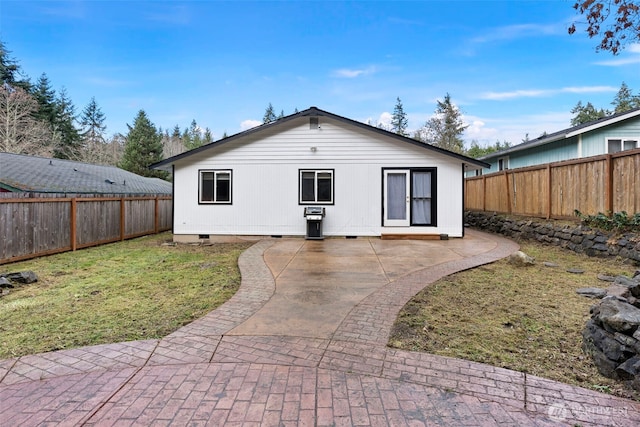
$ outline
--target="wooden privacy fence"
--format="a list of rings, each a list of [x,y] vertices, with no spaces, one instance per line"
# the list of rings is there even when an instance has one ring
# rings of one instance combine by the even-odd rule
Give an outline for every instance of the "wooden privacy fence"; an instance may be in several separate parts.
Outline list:
[[[562,219],[575,218],[574,210],[578,210],[584,214],[594,215],[600,212],[604,213],[625,211],[631,215],[640,211],[640,148],[618,153],[502,171],[487,175],[465,179],[465,209],[546,218]]]
[[[118,241],[169,230],[172,226],[172,199],[169,195],[155,197],[66,197],[44,198],[0,198],[0,264],[11,262]]]

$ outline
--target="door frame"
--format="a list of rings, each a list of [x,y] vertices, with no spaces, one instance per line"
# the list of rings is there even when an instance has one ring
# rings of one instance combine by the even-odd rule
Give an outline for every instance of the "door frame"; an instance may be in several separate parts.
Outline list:
[[[383,169],[382,177],[383,181],[382,185],[383,197],[382,222],[383,227],[409,227],[411,222],[411,213],[410,208],[411,196],[411,170],[408,168],[401,168],[397,169]],[[390,219],[386,216],[389,210],[387,204],[388,198],[388,194],[387,177],[391,174],[405,174],[405,219]]]

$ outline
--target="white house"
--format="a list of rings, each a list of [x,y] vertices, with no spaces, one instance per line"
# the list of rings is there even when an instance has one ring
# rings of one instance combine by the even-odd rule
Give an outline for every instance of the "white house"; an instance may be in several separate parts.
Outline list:
[[[172,170],[174,178],[174,241],[196,241],[218,235],[305,236],[308,232],[304,210],[310,206],[323,207],[325,212],[321,226],[323,236],[370,236],[425,238],[463,237],[463,175],[467,170],[488,167],[486,163],[312,107],[305,110],[167,159],[150,166],[159,169]]]

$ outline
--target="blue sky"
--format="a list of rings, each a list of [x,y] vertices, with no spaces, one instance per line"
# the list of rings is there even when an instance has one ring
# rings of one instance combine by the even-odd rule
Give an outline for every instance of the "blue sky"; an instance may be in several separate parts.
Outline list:
[[[536,1],[421,1],[399,2],[367,1],[230,2],[212,1],[175,2],[163,1],[1,1],[0,6],[0,38],[34,82],[44,71],[57,91],[64,87],[80,112],[93,96],[105,114],[108,134],[125,131],[140,109],[144,109],[156,126],[172,129],[176,124],[184,129],[194,118],[202,128],[209,127],[216,138],[241,131],[261,120],[268,103],[287,114],[313,106],[360,121],[386,122],[399,96],[408,115],[410,129],[419,128],[433,113],[437,100],[449,92],[469,126],[464,138],[490,144],[497,140],[518,143],[528,134],[532,138],[568,127],[572,109],[579,100],[607,109],[623,81],[636,93],[640,93],[640,45],[631,45],[618,56],[595,51],[596,41],[588,39],[581,29],[570,37],[566,28],[577,19],[570,0]]]

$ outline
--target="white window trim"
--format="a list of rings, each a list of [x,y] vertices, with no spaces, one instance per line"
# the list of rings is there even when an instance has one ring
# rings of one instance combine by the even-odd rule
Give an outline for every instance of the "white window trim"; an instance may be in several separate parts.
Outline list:
[[[232,204],[232,195],[233,175],[231,169],[203,169],[198,171],[198,204]],[[217,199],[217,187],[216,182],[219,174],[229,174],[229,200],[219,201]],[[202,188],[203,186],[203,173],[214,173],[213,196],[213,200],[203,200]]]
[[[612,154],[609,150],[609,142],[614,140],[616,141],[620,141],[620,150],[616,152],[628,151],[629,149],[625,150],[624,147],[624,141],[635,141],[635,145],[634,149],[640,147],[640,137],[625,137],[619,136],[621,137],[606,137],[605,140],[605,153],[608,154]]]
[[[509,169],[509,157],[507,156],[503,157],[501,157],[497,159],[497,164],[496,164],[498,171],[506,170]],[[503,168],[500,168],[500,163],[501,159],[503,162]]]
[[[334,192],[335,184],[335,175],[333,169],[300,169],[298,177],[299,179],[299,204],[304,205],[333,205],[335,196]],[[325,173],[330,174],[331,178],[331,194],[330,201],[318,201],[318,174]],[[303,173],[310,173],[310,172],[315,174],[314,181],[314,201],[303,201],[302,191],[303,179]]]

